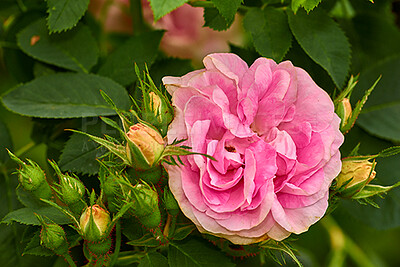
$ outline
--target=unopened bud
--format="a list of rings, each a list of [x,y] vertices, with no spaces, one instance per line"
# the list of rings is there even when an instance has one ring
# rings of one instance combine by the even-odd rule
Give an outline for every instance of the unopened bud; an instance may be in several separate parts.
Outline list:
[[[339,175],[336,179],[337,184],[337,188],[344,187],[342,192],[341,190],[341,195],[345,197],[350,197],[361,190],[361,189],[373,179],[375,178],[376,174],[374,169],[376,164],[368,161],[369,160],[343,160],[342,165],[342,169]]]
[[[126,148],[129,161],[133,163],[131,164],[138,169],[146,169],[150,168],[158,162],[164,150],[164,142],[161,136],[158,131],[142,123],[138,123],[130,127],[129,132],[126,134],[128,139],[137,147],[134,148],[128,143]],[[135,163],[143,162],[143,160],[145,164],[140,164],[139,166]],[[136,148],[139,149],[136,151]]]
[[[343,98],[337,105],[336,111],[338,115],[341,119],[341,127],[344,127],[347,123],[352,114],[352,108],[350,102],[351,101],[347,98]]]
[[[179,211],[180,211],[179,206],[176,200],[171,191],[167,188],[165,188],[164,193],[164,200],[166,209],[169,214],[174,216],[178,215]]]
[[[147,185],[141,184],[137,184],[132,192],[134,205],[133,206],[134,214],[145,227],[150,228],[155,228],[160,225],[161,217],[160,211],[158,205],[158,197],[157,192]]]
[[[55,254],[60,255],[64,255],[68,253],[68,244],[67,242],[65,233],[62,227],[56,224],[52,223],[48,224],[43,224],[42,222],[42,229],[40,235],[40,241],[41,245],[53,251]]]
[[[94,242],[98,241],[106,237],[108,230],[108,226],[111,222],[109,213],[104,209],[97,204],[94,205],[86,208],[82,214],[80,218],[80,226],[82,230],[84,235],[84,239],[89,241]]]
[[[50,187],[46,179],[44,171],[40,168],[38,164],[28,159],[28,164],[24,162],[17,157],[9,151],[10,157],[15,161],[20,164],[20,168],[21,169],[17,170],[19,183],[23,188],[31,193],[38,198],[46,199],[50,199],[52,196],[52,192]]]
[[[160,121],[162,120],[161,116],[161,112],[162,102],[159,96],[153,92],[150,92],[149,95],[150,103],[150,107],[152,110],[157,119]]]

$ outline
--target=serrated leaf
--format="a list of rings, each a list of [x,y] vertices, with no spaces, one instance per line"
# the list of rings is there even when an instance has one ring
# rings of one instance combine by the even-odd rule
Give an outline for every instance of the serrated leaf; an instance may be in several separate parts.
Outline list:
[[[61,170],[93,175],[99,172],[99,162],[95,159],[102,156],[108,151],[104,148],[100,147],[101,146],[86,136],[78,133],[73,133],[69,140],[66,143],[61,155],[58,163]],[[114,136],[118,136],[119,133],[115,130],[108,127],[98,118],[93,118],[83,119],[81,130],[97,136],[101,136],[105,134]]]
[[[365,89],[367,85],[372,79],[376,79],[381,74],[382,78],[369,98],[364,107],[357,121],[358,125],[371,134],[389,140],[397,142],[400,141],[400,81],[398,78],[400,74],[400,57],[398,56],[376,65],[360,75],[359,83],[355,91],[355,100],[362,92],[360,91]]]
[[[46,256],[52,256],[55,254],[51,250],[44,247],[40,245],[40,230],[38,230],[34,235],[30,241],[27,245],[24,250],[23,255],[27,255]]]
[[[192,239],[182,242],[171,242],[168,251],[168,262],[171,267],[183,267],[202,266],[207,267],[234,266],[230,259],[221,252],[216,249],[213,249],[212,245],[196,239]]]
[[[308,12],[309,12],[315,8],[321,1],[322,0],[292,0],[292,4],[291,7],[295,14],[297,12],[300,7],[302,7]]]
[[[235,15],[240,5],[243,1],[244,0],[212,0],[213,3],[218,10],[221,15],[229,22],[234,20]]]
[[[154,20],[156,21],[168,13],[188,2],[190,0],[148,0],[150,3],[150,5],[154,15]]]
[[[64,33],[60,33],[49,35],[45,20],[41,19],[25,27],[17,36],[18,45],[25,53],[34,58],[49,64],[70,70],[81,72],[87,72],[97,63],[98,57],[98,48],[95,40],[87,26],[81,25],[70,31]]]
[[[157,247],[160,246],[160,241],[159,241],[155,239],[153,234],[147,233],[144,236],[139,239],[135,240],[132,240],[126,243],[129,245],[136,246]]]
[[[7,152],[6,148],[10,150],[10,151],[13,150],[13,146],[10,134],[9,135],[9,131],[6,125],[0,119],[0,141],[1,139],[0,146],[0,165],[1,165],[7,161],[9,160],[9,156]]]
[[[287,11],[290,29],[303,50],[317,63],[325,69],[332,78],[335,84],[340,88],[343,86],[349,71],[350,63],[350,45],[345,35],[336,22],[331,19],[323,10],[317,9],[308,14],[304,11],[300,10],[295,15],[292,11]]]
[[[138,266],[139,267],[167,267],[168,265],[168,261],[166,257],[161,254],[157,252],[149,252],[151,253],[147,253],[141,260]]]
[[[53,207],[43,207],[41,208],[35,208],[37,209],[29,208],[23,208],[13,211],[9,213],[3,218],[1,222],[4,223],[9,224],[15,221],[22,224],[31,225],[40,225],[40,223],[36,217],[35,213],[44,217],[45,221],[50,222],[47,218],[55,223],[60,224],[67,224],[71,223],[71,220],[59,210]]]
[[[204,8],[204,15],[203,15],[205,22],[204,26],[205,26],[217,31],[223,31],[227,29],[232,25],[233,21],[234,20],[228,21],[219,13],[219,11],[215,8]]]
[[[88,8],[90,0],[46,0],[48,8],[47,12],[49,13],[48,21],[48,25],[50,32],[58,32],[70,29],[75,26],[84,14]]]
[[[32,195],[32,193],[25,190],[21,187],[18,187],[16,190],[16,194],[19,201],[26,207],[32,208],[34,209],[43,207],[43,202],[42,202],[36,197]]]
[[[130,105],[130,99],[126,91],[122,86],[107,78],[92,74],[66,73],[60,73],[40,77],[26,84],[21,85],[10,91],[2,97],[3,104],[11,111],[27,116],[49,118],[60,118],[89,117],[103,115],[114,115],[115,111],[103,99],[99,91],[104,90],[108,95],[114,99],[117,106],[121,109],[129,109]]]
[[[137,77],[135,73],[134,65],[135,63],[144,71],[144,65],[151,66],[156,57],[160,41],[163,35],[163,31],[154,31],[132,37],[120,46],[108,56],[98,73],[104,76],[108,77],[125,86],[137,81]]]
[[[255,49],[263,56],[274,59],[275,61],[280,62],[291,46],[292,39],[292,35],[289,28],[287,17],[284,12],[275,8],[270,8],[268,7],[263,10],[256,8],[250,9],[246,14],[243,21],[243,25],[246,30],[251,33]]]

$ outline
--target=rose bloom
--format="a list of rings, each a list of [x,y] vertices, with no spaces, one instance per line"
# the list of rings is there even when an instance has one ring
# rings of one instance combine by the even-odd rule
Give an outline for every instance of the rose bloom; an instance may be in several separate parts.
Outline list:
[[[154,24],[153,15],[149,2],[142,0],[143,14],[145,21],[156,29],[162,29],[166,31],[160,45],[162,50],[170,56],[193,59],[199,61],[206,55],[212,52],[225,52],[229,51],[229,47],[228,42],[236,44],[242,43],[243,36],[240,23],[240,17],[237,16],[232,26],[226,31],[218,32],[204,26],[203,8],[195,7],[185,4],[163,17]],[[129,12],[129,0],[114,0],[109,7],[104,6],[105,0],[95,0],[90,3],[89,9],[98,19],[103,20],[104,30],[107,32],[132,33],[132,23]],[[102,11],[103,7],[106,10]]]
[[[203,61],[205,69],[194,71],[180,77],[164,77],[163,82],[171,95],[175,111],[175,117],[169,128],[167,136],[170,143],[176,140],[187,139],[184,144],[190,146],[193,151],[207,154],[213,156],[216,162],[201,155],[192,155],[183,157],[183,166],[164,165],[169,174],[169,186],[184,214],[195,223],[200,232],[207,233],[228,239],[236,244],[249,244],[268,239],[282,240],[292,233],[299,234],[305,231],[323,216],[328,206],[329,187],[332,181],[340,172],[341,164],[339,148],[344,139],[339,129],[340,118],[334,113],[334,106],[328,94],[315,84],[308,74],[302,69],[294,66],[288,61],[277,64],[271,59],[259,58],[250,67],[235,54],[209,54]]]

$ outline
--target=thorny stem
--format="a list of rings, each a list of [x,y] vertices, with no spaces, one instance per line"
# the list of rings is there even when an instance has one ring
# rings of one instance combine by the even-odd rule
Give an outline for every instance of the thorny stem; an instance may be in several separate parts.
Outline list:
[[[361,248],[347,235],[343,231],[340,227],[331,216],[327,216],[321,221],[323,225],[329,234],[331,240],[331,244],[334,254],[330,266],[333,266],[333,262],[337,263],[341,262],[343,265],[346,254],[349,255],[356,264],[361,267],[371,267],[375,266],[370,260]],[[335,266],[339,266],[336,263]]]
[[[116,224],[116,234],[115,249],[110,262],[110,267],[114,266],[118,258],[120,250],[121,244],[121,225],[119,219]]]

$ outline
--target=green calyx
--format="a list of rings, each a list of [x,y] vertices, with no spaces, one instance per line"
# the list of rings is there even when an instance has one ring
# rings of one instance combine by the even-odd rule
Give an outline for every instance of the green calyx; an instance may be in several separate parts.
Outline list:
[[[67,242],[65,233],[62,227],[57,224],[53,223],[51,223],[47,224],[40,216],[36,215],[42,226],[42,229],[40,233],[40,244],[45,247],[53,251],[55,254],[60,255],[64,255],[68,254],[68,247],[69,247]]]
[[[155,228],[159,226],[161,220],[161,216],[158,204],[158,196],[157,192],[147,185],[143,184],[139,184],[134,187],[132,191],[133,211],[134,214],[145,227],[150,228]]]
[[[166,187],[164,190],[164,201],[167,211],[170,215],[174,216],[178,215],[180,210],[177,202],[171,191]]]
[[[50,199],[52,196],[52,192],[50,187],[46,179],[44,171],[40,168],[38,164],[28,159],[27,158],[28,164],[24,162],[17,157],[9,151],[8,152],[11,158],[20,165],[20,169],[18,171],[17,169],[19,184],[26,190],[32,193],[36,198]]]

